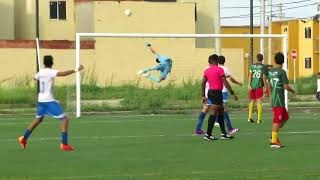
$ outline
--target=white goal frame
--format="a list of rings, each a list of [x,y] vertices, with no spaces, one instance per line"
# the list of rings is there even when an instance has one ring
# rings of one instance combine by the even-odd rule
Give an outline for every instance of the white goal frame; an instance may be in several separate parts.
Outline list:
[[[287,72],[288,69],[287,64],[288,58],[287,60],[288,52],[288,38],[286,34],[148,34],[128,33],[76,33],[76,68],[80,67],[80,41],[82,37],[96,37],[131,38],[273,38],[282,39],[282,45],[283,43],[282,51],[284,55],[285,59],[284,66],[283,64],[283,69]],[[76,72],[76,117],[81,117],[81,81],[80,72]],[[286,90],[285,95],[286,107],[288,110],[288,94]]]

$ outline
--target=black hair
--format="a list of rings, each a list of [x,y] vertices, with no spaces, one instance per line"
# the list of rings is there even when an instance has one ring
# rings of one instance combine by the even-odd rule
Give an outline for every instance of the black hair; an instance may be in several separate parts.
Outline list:
[[[318,72],[317,75],[320,75],[320,72]]]
[[[215,54],[211,55],[210,55],[208,59],[208,62],[211,64],[218,64],[219,58],[219,56]]]
[[[53,57],[50,55],[45,55],[43,59],[44,64],[46,68],[51,68],[53,64]]]
[[[219,55],[219,64],[220,64],[224,65],[225,63],[225,57],[221,55],[220,57]]]
[[[283,53],[278,52],[275,56],[274,59],[275,59],[275,63],[279,65],[282,65],[284,62],[284,57]]]
[[[256,56],[258,61],[261,62],[263,61],[263,55],[261,54],[257,54],[257,56]]]
[[[160,63],[159,59],[157,58],[156,57],[156,62],[159,63]]]

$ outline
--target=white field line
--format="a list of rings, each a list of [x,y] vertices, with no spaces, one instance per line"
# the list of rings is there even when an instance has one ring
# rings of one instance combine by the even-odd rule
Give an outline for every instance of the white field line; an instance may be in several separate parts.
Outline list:
[[[108,123],[135,122],[155,121],[163,121],[164,119],[133,119],[135,120],[130,119],[112,120],[108,120],[112,117],[101,117],[97,116],[99,117],[94,117],[94,119],[101,119],[105,118],[105,120],[97,120],[83,119],[77,120],[78,119],[73,119],[69,120],[73,123],[78,124],[83,124],[102,123]],[[172,121],[195,121],[197,120],[197,116],[193,115],[186,115],[178,118],[170,119],[171,122]],[[0,119],[0,126],[19,125],[24,125],[29,124],[32,120],[32,118],[27,118],[31,120],[27,122],[4,122]],[[161,117],[161,116],[165,117],[168,115],[140,115],[136,116],[116,116],[111,118],[114,119],[128,117]],[[45,118],[44,123],[45,124],[56,124],[60,122],[59,120],[53,119],[49,119],[49,123]],[[232,115],[231,114],[232,120],[236,120],[247,119],[242,117],[237,117],[236,114]],[[315,116],[312,120],[317,119]],[[303,116],[305,115],[300,114]],[[294,116],[297,117],[297,115]],[[21,120],[21,118],[18,119]],[[165,119],[167,120],[169,120],[169,119]],[[24,120],[26,119],[25,117]]]
[[[103,118],[106,119],[115,118],[113,119],[120,118],[140,117],[171,117],[169,116],[178,117],[178,116],[185,117],[195,117],[199,115],[196,113],[192,113],[194,114],[154,114],[134,115],[111,115],[113,114],[107,115],[109,114],[103,115],[93,115],[83,116],[82,118],[90,119],[94,118],[95,119],[99,119]],[[33,120],[34,118],[34,116],[21,117],[1,117],[0,115],[0,122],[6,120],[14,119],[15,120]],[[301,116],[307,115],[311,115],[315,116],[319,115],[319,113],[297,112],[292,112],[294,113],[289,112],[289,115],[291,115],[291,117],[298,115],[303,115]],[[236,116],[240,115],[241,116],[247,116],[247,112],[243,112],[231,111],[230,114],[230,116]],[[72,119],[76,121],[77,121],[81,121],[82,119],[81,118],[78,120],[79,119],[70,118]],[[271,112],[270,114],[269,112],[268,115],[272,116]],[[266,112],[265,114],[262,115],[266,115]]]
[[[129,138],[149,138],[168,137],[191,137],[196,136],[198,135],[190,134],[183,134],[171,135],[157,134],[155,135],[138,135],[118,136],[113,136],[115,135],[107,136],[101,136],[83,137],[85,136],[73,137],[71,135],[70,139],[81,140],[85,140],[104,139],[110,139]],[[290,131],[288,132],[281,132],[281,134],[320,134],[320,131]],[[58,140],[62,138],[58,137],[45,137],[43,138],[32,138],[32,141],[43,141]],[[270,132],[263,132],[259,133],[255,132],[239,132],[239,134],[244,135],[264,134],[270,134]],[[8,139],[0,139],[0,142],[6,142],[17,141],[17,138],[12,138]]]

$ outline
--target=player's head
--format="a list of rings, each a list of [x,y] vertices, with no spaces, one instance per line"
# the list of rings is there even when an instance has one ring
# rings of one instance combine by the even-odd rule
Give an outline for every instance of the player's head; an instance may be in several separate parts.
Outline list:
[[[53,57],[50,55],[45,55],[43,59],[44,65],[46,68],[51,68],[53,64]]]
[[[225,57],[221,55],[220,57],[219,55],[219,61],[217,62],[221,65],[224,65],[225,63]]]
[[[263,55],[261,54],[257,54],[256,58],[257,56],[257,61],[260,62],[264,61],[263,60]]]
[[[209,64],[213,64],[217,65],[219,60],[219,56],[215,54],[211,55],[210,55],[208,59]]]
[[[156,62],[159,63],[160,63],[159,59],[157,58],[156,57]]]
[[[276,64],[281,65],[284,63],[284,57],[283,53],[278,52],[275,56],[274,59]]]

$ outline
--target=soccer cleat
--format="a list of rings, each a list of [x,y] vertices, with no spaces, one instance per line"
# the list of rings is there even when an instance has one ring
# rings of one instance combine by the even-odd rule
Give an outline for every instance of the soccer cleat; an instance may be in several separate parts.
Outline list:
[[[214,127],[220,127],[219,123],[217,122],[215,122],[214,125]]]
[[[204,131],[200,130],[195,130],[194,134],[196,135],[200,135],[204,134]]]
[[[257,123],[259,124],[263,122],[262,120],[258,120]]]
[[[138,75],[142,75],[144,72],[145,71],[141,70],[137,72]]]
[[[60,147],[61,150],[66,151],[71,151],[75,150],[73,147],[67,144],[61,144]]]
[[[256,122],[252,119],[248,119],[248,122],[252,123]]]
[[[27,142],[25,138],[23,137],[25,136],[20,136],[18,139],[20,146],[21,144],[22,149],[25,149],[27,144]]]
[[[280,148],[284,147],[284,146],[277,142],[278,143],[270,143],[270,147],[273,148],[277,148],[275,149]]]
[[[209,136],[208,134],[205,134],[204,139],[210,141],[219,140],[213,136]]]
[[[234,134],[240,131],[241,130],[237,128],[233,128],[227,132],[230,134]]]
[[[234,138],[234,137],[227,134],[221,134],[220,139],[223,140],[230,140]]]

